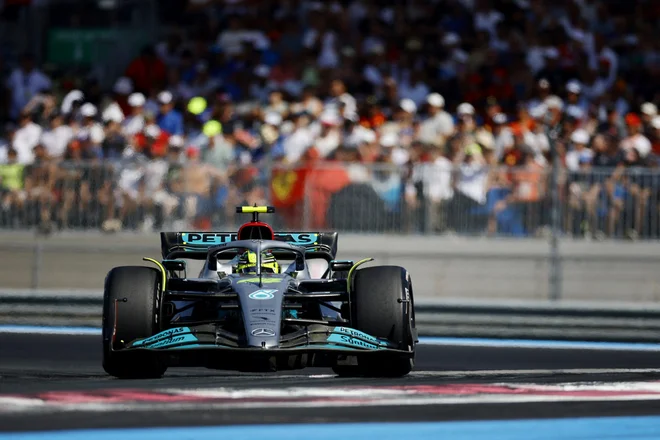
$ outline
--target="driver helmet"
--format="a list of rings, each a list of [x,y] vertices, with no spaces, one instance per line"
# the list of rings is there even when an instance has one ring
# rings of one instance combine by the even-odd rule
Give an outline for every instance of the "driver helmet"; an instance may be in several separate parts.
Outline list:
[[[255,252],[248,250],[241,255],[235,267],[235,273],[239,273],[243,274],[250,273],[256,273],[257,257]],[[261,269],[262,273],[269,273],[280,274],[280,266],[276,259],[270,251],[262,251],[261,256]]]

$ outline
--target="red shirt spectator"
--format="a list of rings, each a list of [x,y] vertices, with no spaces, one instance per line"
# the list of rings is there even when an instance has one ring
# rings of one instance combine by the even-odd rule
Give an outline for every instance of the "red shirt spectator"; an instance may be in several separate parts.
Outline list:
[[[145,94],[149,94],[152,89],[162,90],[166,81],[167,73],[166,65],[157,57],[153,48],[148,47],[143,49],[139,57],[138,57],[131,62],[126,71],[125,76],[132,80],[136,90]]]

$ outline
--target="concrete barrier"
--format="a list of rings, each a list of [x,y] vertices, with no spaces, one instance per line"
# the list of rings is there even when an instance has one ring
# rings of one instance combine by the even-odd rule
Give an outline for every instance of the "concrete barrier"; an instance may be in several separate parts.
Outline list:
[[[646,342],[660,342],[660,307],[656,304],[614,304],[597,306],[588,303],[572,302],[549,303],[545,301],[501,301],[495,302],[441,301],[417,300],[415,306],[417,327],[421,336],[469,337],[571,340]],[[0,291],[0,325],[79,326],[100,327],[102,310],[102,291],[13,291]]]
[[[340,234],[338,258],[358,259],[367,256],[375,257],[375,264],[392,264],[404,266],[410,270],[417,296],[422,299],[468,299],[489,300],[512,299],[543,300],[548,299],[550,263],[548,241],[539,239],[499,239],[414,236]],[[99,289],[108,270],[115,266],[142,264],[141,256],[159,257],[159,234],[129,234],[103,235],[95,233],[64,233],[38,240],[30,233],[0,233],[0,288],[77,289]],[[560,244],[562,267],[562,299],[576,301],[598,301],[655,302],[660,300],[660,244],[653,242],[596,242],[563,240]]]

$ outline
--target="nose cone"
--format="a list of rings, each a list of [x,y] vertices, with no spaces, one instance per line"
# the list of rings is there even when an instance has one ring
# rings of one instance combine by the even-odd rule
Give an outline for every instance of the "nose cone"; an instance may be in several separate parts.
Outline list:
[[[239,279],[236,283],[236,290],[239,295],[245,327],[246,342],[248,347],[273,348],[279,346],[281,323],[283,294],[287,288],[289,280],[278,276],[264,276],[260,287],[258,278],[253,279],[247,278]]]

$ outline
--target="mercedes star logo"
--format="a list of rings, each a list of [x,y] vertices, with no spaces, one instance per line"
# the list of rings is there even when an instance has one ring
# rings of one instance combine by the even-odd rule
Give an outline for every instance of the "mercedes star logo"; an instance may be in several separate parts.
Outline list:
[[[261,337],[270,337],[275,336],[275,332],[273,330],[264,328],[259,328],[252,330],[251,334],[254,336]]]

